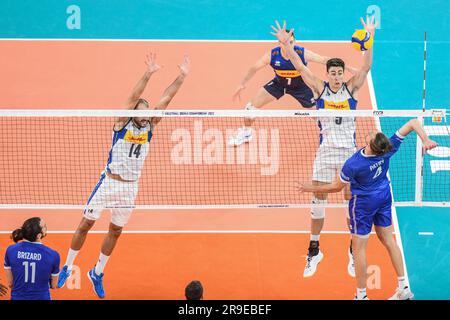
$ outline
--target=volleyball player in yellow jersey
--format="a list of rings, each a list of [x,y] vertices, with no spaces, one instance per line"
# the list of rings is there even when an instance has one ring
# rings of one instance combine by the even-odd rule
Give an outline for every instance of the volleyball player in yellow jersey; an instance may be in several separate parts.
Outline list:
[[[99,219],[104,208],[111,207],[111,220],[108,233],[103,242],[99,258],[94,268],[88,272],[88,277],[98,297],[104,298],[105,294],[103,287],[103,271],[110,256],[124,227],[129,220],[138,190],[138,183],[144,163],[149,151],[149,144],[152,137],[154,128],[161,119],[157,117],[150,118],[143,117],[124,118],[120,117],[115,119],[113,130],[112,144],[105,169],[87,202],[82,219],[72,239],[66,262],[59,275],[58,287],[62,287],[70,275],[74,260],[84,243],[88,232],[94,225],[95,221]],[[126,104],[127,109],[149,110],[149,103],[141,97],[151,76],[161,68],[156,62],[156,55],[150,54],[146,60],[147,70],[134,88]],[[189,58],[185,56],[183,63],[179,65],[180,73],[173,83],[165,90],[155,109],[165,109],[178,91],[183,83],[189,71]]]
[[[326,64],[328,80],[324,81],[315,76],[302,62],[289,43],[291,35],[293,31],[287,32],[285,21],[282,29],[276,21],[277,27],[271,27],[275,32],[271,33],[276,36],[288,55],[296,69],[300,72],[305,83],[313,91],[317,109],[340,110],[355,110],[357,105],[358,92],[364,83],[368,73],[372,67],[373,53],[373,48],[366,51],[363,65],[348,81],[344,82],[345,63],[341,59],[335,58],[329,59]],[[320,131],[320,146],[315,157],[313,172],[313,185],[320,185],[332,182],[337,172],[348,158],[353,155],[356,150],[355,132],[356,128],[355,119],[348,117],[321,117],[317,120]],[[319,247],[319,237],[324,224],[325,212],[325,207],[312,207],[311,212],[311,233],[306,265],[303,273],[303,277],[310,277],[316,272],[317,266],[324,256]],[[373,38],[376,25],[373,18],[369,21],[368,16],[366,22],[360,18],[365,30],[371,33]],[[312,201],[313,204],[327,204],[327,194],[321,193],[314,193]],[[349,255],[348,272],[351,276],[355,277],[352,249],[350,244]],[[346,200],[350,200],[351,195],[348,185],[344,192]],[[346,222],[349,223],[349,217]]]
[[[313,92],[305,83],[302,78],[301,72],[297,70],[289,59],[286,50],[282,46],[278,46],[265,54],[250,68],[241,83],[240,83],[233,96],[233,100],[240,99],[240,94],[245,88],[247,83],[255,74],[259,70],[269,65],[272,67],[275,73],[275,77],[265,85],[259,89],[254,98],[246,105],[245,109],[249,110],[262,107],[267,104],[288,94],[295,98],[303,107],[310,108],[315,106],[315,102]],[[296,45],[294,33],[292,33],[289,40],[289,44],[304,65],[310,61],[323,64],[326,64],[329,58],[317,54],[310,50],[307,50],[303,47]],[[237,133],[229,140],[229,144],[237,146],[252,140],[252,136],[251,126],[255,120],[251,118],[246,118],[244,126],[238,129]],[[351,72],[356,72],[356,69],[348,67]]]

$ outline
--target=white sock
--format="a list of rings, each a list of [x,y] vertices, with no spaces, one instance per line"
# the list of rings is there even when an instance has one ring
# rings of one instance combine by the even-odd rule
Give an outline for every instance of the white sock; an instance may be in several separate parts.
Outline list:
[[[67,259],[65,265],[68,266],[68,269],[71,270],[75,259],[79,251],[80,250],[75,250],[69,249],[68,256],[67,254]]]
[[[97,275],[101,275],[103,272],[107,262],[109,258],[110,257],[105,255],[101,253],[100,254],[99,259],[96,265],[95,266],[95,272]]]
[[[398,288],[403,289],[407,286],[405,277],[404,276],[402,277],[398,277]]]
[[[356,298],[358,299],[362,299],[367,296],[366,292],[366,288],[357,288]]]
[[[310,241],[319,241],[320,237],[320,233],[319,235],[315,235],[311,234],[310,237]]]

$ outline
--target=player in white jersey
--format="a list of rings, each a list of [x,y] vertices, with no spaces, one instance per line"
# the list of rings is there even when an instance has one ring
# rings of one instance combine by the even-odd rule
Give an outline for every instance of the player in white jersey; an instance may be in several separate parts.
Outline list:
[[[138,181],[148,152],[153,130],[161,118],[133,117],[135,118],[116,118],[113,129],[112,143],[106,167],[88,200],[83,217],[72,239],[66,262],[59,276],[58,287],[62,287],[70,276],[74,260],[82,246],[89,231],[93,226],[96,220],[100,218],[102,210],[107,207],[111,208],[111,221],[108,233],[103,242],[99,259],[94,268],[88,272],[88,277],[91,282],[98,297],[104,298],[103,279],[103,271],[107,261],[113,250],[124,226],[129,220],[138,190]],[[127,109],[145,110],[149,108],[149,103],[141,97],[151,76],[161,68],[156,62],[156,54],[149,54],[146,61],[147,69],[133,90],[126,104]],[[180,73],[176,79],[164,92],[155,109],[165,109],[178,91],[189,71],[190,59],[185,55],[183,63],[179,65]]]
[[[348,81],[344,83],[345,62],[338,58],[329,59],[326,65],[327,71],[327,81],[322,80],[314,75],[301,61],[289,45],[290,32],[286,32],[286,22],[282,29],[276,21],[277,27],[271,27],[275,32],[271,33],[276,36],[288,54],[297,71],[301,72],[304,81],[313,91],[317,109],[338,110],[355,110],[357,103],[358,91],[363,85],[372,65],[373,52],[372,48],[366,51],[363,65]],[[355,140],[355,119],[347,117],[319,117],[318,122],[320,130],[320,146],[315,157],[313,172],[313,185],[320,185],[332,182],[337,172],[356,149]],[[323,258],[323,254],[319,248],[320,233],[323,227],[325,215],[325,207],[311,207],[311,233],[306,265],[303,273],[303,277],[310,277],[316,272],[317,266]],[[366,31],[370,32],[373,38],[376,25],[373,17],[370,21],[367,16],[366,22],[361,18],[362,23]],[[327,194],[321,193],[315,193],[312,200],[312,204],[327,204]],[[348,272],[353,277],[355,277],[352,250],[350,242]],[[344,193],[346,201],[351,198],[350,189],[346,188]],[[349,223],[349,217],[346,222]]]

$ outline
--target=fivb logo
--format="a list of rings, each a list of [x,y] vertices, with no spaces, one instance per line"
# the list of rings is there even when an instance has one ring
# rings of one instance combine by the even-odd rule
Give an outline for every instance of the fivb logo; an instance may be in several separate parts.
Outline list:
[[[275,128],[253,130],[253,139],[248,143],[248,147],[243,145],[239,147],[230,146],[227,142],[232,135],[235,134],[235,129],[226,129],[224,135],[223,130],[216,128],[210,128],[203,131],[203,121],[198,120],[193,122],[193,128],[179,128],[173,131],[171,135],[171,141],[176,143],[173,147],[171,153],[171,160],[173,164],[180,165],[233,165],[238,164],[261,165],[261,175],[273,175],[277,174],[279,169],[280,149],[280,141],[279,130]]]

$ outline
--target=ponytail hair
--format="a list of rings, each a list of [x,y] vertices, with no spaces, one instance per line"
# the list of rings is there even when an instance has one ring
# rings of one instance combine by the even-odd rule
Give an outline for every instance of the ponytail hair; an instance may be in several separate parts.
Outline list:
[[[25,239],[31,242],[35,242],[37,240],[37,236],[41,233],[42,233],[42,228],[40,224],[42,219],[38,217],[34,217],[27,220],[23,223],[22,227],[17,229],[13,231],[11,237],[14,242],[17,243],[17,242]]]
[[[384,155],[392,150],[392,146],[389,139],[381,132],[378,132],[375,136],[370,142],[370,147],[374,154],[378,156]]]

